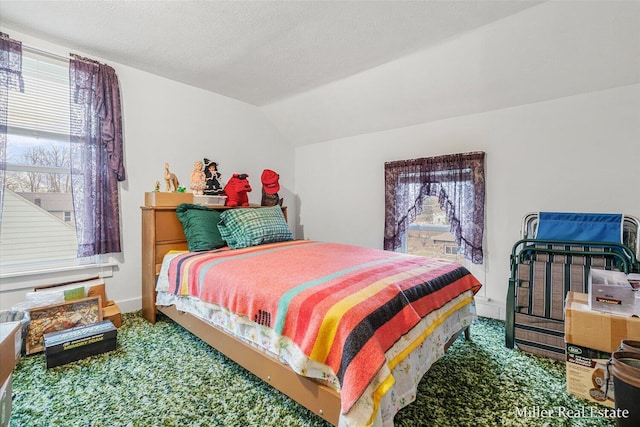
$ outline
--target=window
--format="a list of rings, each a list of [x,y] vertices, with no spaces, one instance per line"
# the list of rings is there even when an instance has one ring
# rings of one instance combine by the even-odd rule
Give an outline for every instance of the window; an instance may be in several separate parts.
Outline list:
[[[455,242],[455,237],[450,231],[450,225],[445,213],[440,207],[436,197],[425,197],[421,212],[409,226],[404,241],[402,252],[417,255],[435,258],[442,258],[461,263],[463,262],[463,257],[460,253],[458,245]]]
[[[454,256],[457,258],[457,257],[459,250],[458,246],[456,245],[445,245],[444,248],[444,253],[445,255]]]
[[[475,152],[399,161],[385,163],[385,216],[384,249],[411,252],[407,245],[407,238],[414,230],[430,231],[422,237],[422,246],[441,255],[460,255],[476,264],[481,264],[483,260],[484,200],[484,152]],[[451,233],[451,237],[443,232],[448,229]],[[423,212],[423,222],[419,220]],[[438,230],[437,225],[445,226]],[[434,210],[434,206],[438,207],[439,211]],[[435,231],[443,231],[440,235]]]
[[[0,264],[4,269],[52,262],[58,265],[67,261],[76,263],[77,245],[71,194],[70,153],[69,62],[23,49],[22,61],[22,73],[24,81],[24,92],[9,91],[8,103],[5,190],[1,225]]]
[[[101,255],[121,252],[118,183],[125,179],[123,158],[122,117],[118,79],[114,68],[91,59],[72,54],[69,59],[33,49],[24,49],[21,43],[0,32],[0,209],[2,215],[0,225],[0,290],[6,284],[14,290],[23,289],[42,283],[42,274],[51,284],[97,276],[109,277],[114,262]]]

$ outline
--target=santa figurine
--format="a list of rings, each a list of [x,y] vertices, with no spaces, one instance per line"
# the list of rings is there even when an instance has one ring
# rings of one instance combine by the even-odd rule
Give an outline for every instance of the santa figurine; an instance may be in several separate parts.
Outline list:
[[[262,188],[262,195],[261,206],[274,206],[278,205],[282,206],[283,199],[279,198],[278,191],[280,190],[279,179],[279,175],[275,171],[268,169],[264,169],[261,176]]]

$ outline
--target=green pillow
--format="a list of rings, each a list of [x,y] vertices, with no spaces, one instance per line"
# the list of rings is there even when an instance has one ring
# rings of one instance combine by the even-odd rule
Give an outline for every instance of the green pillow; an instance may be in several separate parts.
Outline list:
[[[265,208],[250,208],[230,209],[223,212],[218,227],[222,237],[230,247],[235,249],[259,245],[262,244],[293,240],[293,236],[286,222],[280,206],[276,206]]]
[[[221,212],[213,209],[211,209],[205,206],[183,203],[176,208],[176,213],[182,225],[187,240],[189,251],[193,252],[210,250],[226,246],[226,243],[221,235],[217,225],[220,220]]]

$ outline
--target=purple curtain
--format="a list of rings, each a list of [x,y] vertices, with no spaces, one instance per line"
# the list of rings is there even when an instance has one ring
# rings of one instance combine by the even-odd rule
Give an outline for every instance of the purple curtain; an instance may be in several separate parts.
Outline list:
[[[100,254],[121,252],[118,182],[125,180],[119,83],[114,68],[89,59],[71,55],[70,65],[71,137],[71,163],[72,187],[78,244],[78,256],[83,257]]]
[[[18,41],[10,39],[7,34],[0,32],[0,219],[1,221],[4,195],[6,167],[7,122],[8,118],[8,98],[9,90],[13,90],[24,91],[24,84],[22,76],[22,43]]]
[[[422,210],[424,198],[428,196],[437,196],[441,207],[446,214],[451,226],[450,230],[464,257],[476,264],[481,264],[483,259],[484,202],[485,198],[484,161],[485,152],[472,152],[385,163],[385,217],[384,250],[396,250],[402,246],[402,239],[411,224]]]

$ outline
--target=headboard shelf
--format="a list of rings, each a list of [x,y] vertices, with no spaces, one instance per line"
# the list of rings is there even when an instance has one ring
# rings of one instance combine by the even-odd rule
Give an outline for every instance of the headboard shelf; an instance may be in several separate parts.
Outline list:
[[[170,207],[172,206],[176,206],[182,203],[193,203],[193,193],[175,192],[145,192],[145,206],[157,206],[155,207],[166,206]]]
[[[156,308],[155,304],[156,296],[155,285],[160,266],[165,255],[171,250],[187,250],[188,246],[181,223],[176,214],[176,209],[179,204],[186,202],[179,202],[169,206],[141,206],[142,218],[142,269],[141,273],[142,287],[142,309],[143,315],[150,323],[155,323],[156,315]],[[208,208],[218,210],[257,208],[261,208],[260,204],[246,207],[208,206]],[[287,219],[287,207],[283,205],[282,210],[285,219]],[[158,194],[187,194],[185,193],[154,193]],[[152,193],[145,193],[145,204],[147,200],[147,195]]]

